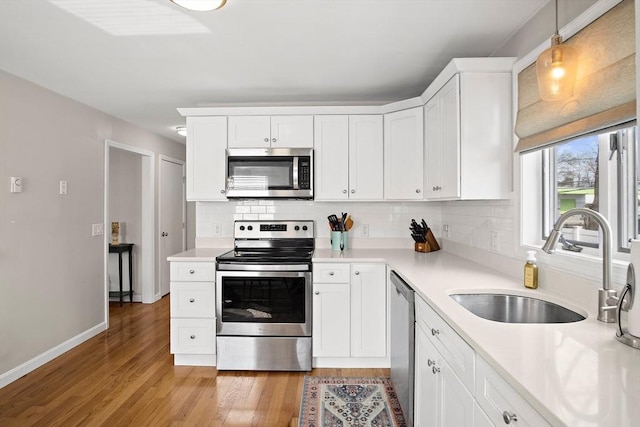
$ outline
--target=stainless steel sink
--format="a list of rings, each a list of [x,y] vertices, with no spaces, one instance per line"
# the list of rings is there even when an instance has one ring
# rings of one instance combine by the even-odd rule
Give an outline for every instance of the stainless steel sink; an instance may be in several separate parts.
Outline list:
[[[485,319],[506,323],[569,323],[584,320],[585,317],[571,310],[557,304],[542,300],[524,296],[508,294],[484,293],[476,294],[455,294],[449,295],[452,299],[474,314]]]

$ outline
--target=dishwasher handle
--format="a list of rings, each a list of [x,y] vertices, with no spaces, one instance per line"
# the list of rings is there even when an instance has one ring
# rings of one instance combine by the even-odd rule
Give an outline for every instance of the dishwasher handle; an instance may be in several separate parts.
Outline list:
[[[390,279],[395,288],[396,292],[403,295],[403,296],[408,302],[413,303],[415,298],[415,293],[413,289],[393,270],[391,270],[390,275]]]

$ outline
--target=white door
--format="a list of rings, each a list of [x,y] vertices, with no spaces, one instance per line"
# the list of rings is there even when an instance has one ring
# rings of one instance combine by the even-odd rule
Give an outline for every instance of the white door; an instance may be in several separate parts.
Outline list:
[[[169,293],[170,289],[169,263],[167,257],[185,250],[185,207],[186,209],[184,190],[184,162],[163,158],[160,162],[160,277],[160,294],[163,296]]]
[[[355,200],[383,200],[383,119],[381,115],[351,115],[349,121],[349,198]]]
[[[314,145],[314,116],[271,116],[271,148],[312,148]]]
[[[312,335],[313,347],[313,357],[350,357],[350,328],[349,324],[350,312],[350,283],[314,283],[313,308],[313,331]]]
[[[386,114],[384,118],[384,198],[392,200],[410,200],[423,198],[422,189],[424,182],[423,175],[424,149],[424,130],[423,126],[424,118],[422,106],[410,109]]]
[[[226,190],[225,151],[227,144],[227,117],[187,117],[186,163],[187,201],[203,201],[226,200]]]
[[[228,148],[257,148],[270,147],[270,116],[230,116],[228,119]]]
[[[352,329],[351,350],[351,357],[385,357],[387,352],[386,329],[387,322],[386,307],[386,297],[387,293],[386,284],[386,266],[382,264],[352,264],[351,291],[351,325]]]
[[[343,200],[349,198],[348,190],[349,184],[349,154],[348,150],[349,142],[349,125],[348,116],[344,115],[315,116],[314,158],[316,167],[315,182],[315,200]]]

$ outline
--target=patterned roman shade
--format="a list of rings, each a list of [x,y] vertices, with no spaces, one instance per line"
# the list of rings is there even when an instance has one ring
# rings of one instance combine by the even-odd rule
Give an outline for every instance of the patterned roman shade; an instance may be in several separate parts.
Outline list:
[[[634,120],[636,116],[636,65],[634,19],[634,0],[624,0],[569,39],[565,43],[575,47],[579,54],[578,72],[574,95],[567,100],[551,102],[541,100],[538,91],[535,63],[521,71],[518,76],[518,110],[515,132],[520,139],[515,151],[520,152],[535,150],[552,144],[604,128]]]

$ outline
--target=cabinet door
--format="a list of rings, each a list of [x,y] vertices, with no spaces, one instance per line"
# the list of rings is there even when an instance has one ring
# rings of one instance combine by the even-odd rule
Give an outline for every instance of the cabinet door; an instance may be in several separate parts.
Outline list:
[[[440,404],[438,410],[439,417],[437,425],[442,427],[453,426],[473,426],[474,399],[473,395],[469,392],[444,359],[441,359],[436,368],[440,370],[435,374],[441,378],[439,383],[441,387],[440,393]]]
[[[316,200],[343,200],[348,198],[349,176],[349,156],[347,148],[349,144],[349,117],[345,115],[332,115],[328,116],[316,116],[314,127],[314,149],[315,171],[315,183],[314,196]]]
[[[350,357],[350,287],[349,283],[314,283],[313,308],[313,329],[312,333],[313,357]]]
[[[349,198],[355,200],[383,200],[383,119],[381,115],[363,115],[361,116],[349,116]],[[338,153],[344,153],[344,149]]]
[[[385,115],[384,120],[384,199],[409,200],[422,199],[423,175],[423,147],[424,141],[423,136],[424,132],[423,125],[424,119],[422,106]]]
[[[190,201],[205,201],[226,200],[225,191],[225,152],[227,136],[227,117],[187,117],[186,164],[186,198]]]
[[[440,196],[441,182],[441,152],[442,140],[441,123],[440,98],[437,93],[424,107],[425,125],[425,197],[428,199],[436,199]]]
[[[271,116],[271,148],[312,148],[314,145],[313,116]]]
[[[270,147],[270,116],[230,116],[228,120],[228,148],[252,147],[255,148]]]
[[[385,357],[387,345],[386,340],[387,322],[386,299],[386,264],[352,264],[351,272],[351,327],[352,331],[351,344],[351,357]]]
[[[439,192],[439,198],[444,198],[451,199],[460,197],[460,178],[461,174],[460,163],[460,84],[459,75],[455,75],[441,90],[439,94],[441,115],[441,147],[440,151],[442,168],[441,169],[440,185],[442,188]]]
[[[415,383],[414,406],[414,424],[418,427],[437,426],[438,391],[437,376],[432,372],[433,364],[436,360],[437,351],[429,341],[428,337],[420,327],[416,327],[415,332]]]

